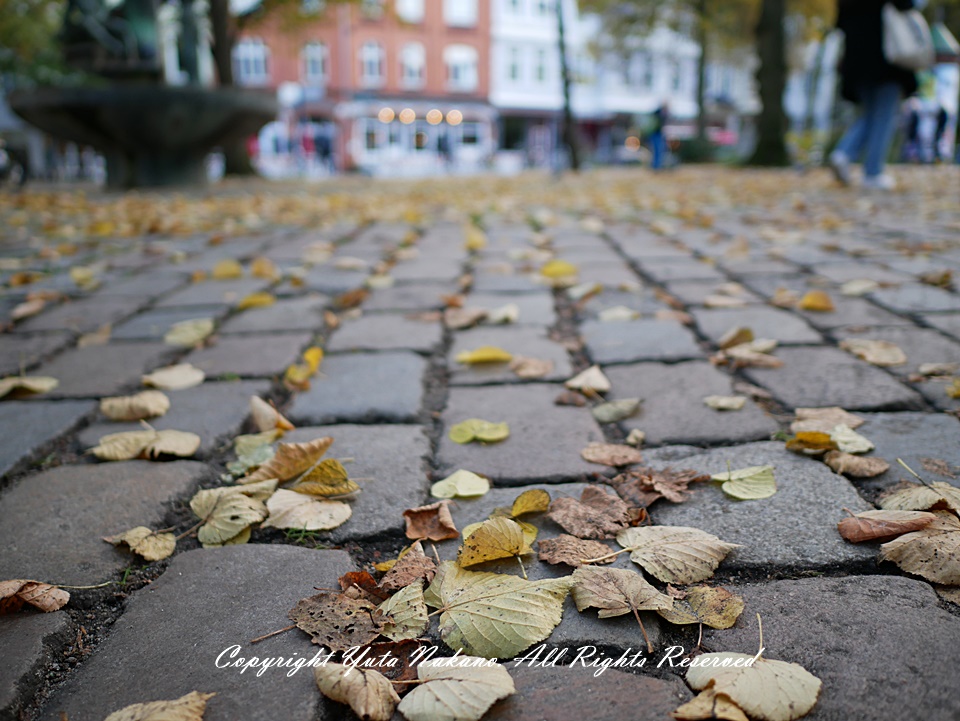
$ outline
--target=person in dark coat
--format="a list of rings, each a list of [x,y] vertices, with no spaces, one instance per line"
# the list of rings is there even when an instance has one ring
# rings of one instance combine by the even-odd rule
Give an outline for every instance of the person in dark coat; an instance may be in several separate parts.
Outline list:
[[[895,183],[892,177],[884,173],[885,162],[896,127],[899,106],[902,100],[917,91],[917,81],[913,71],[891,65],[884,57],[882,11],[888,0],[838,0],[837,27],[845,34],[845,50],[840,64],[841,92],[843,97],[859,106],[859,116],[846,132],[829,158],[829,164],[838,180],[845,185],[850,185],[850,164],[864,157],[864,188],[892,189]],[[899,11],[913,8],[913,0],[889,0]]]

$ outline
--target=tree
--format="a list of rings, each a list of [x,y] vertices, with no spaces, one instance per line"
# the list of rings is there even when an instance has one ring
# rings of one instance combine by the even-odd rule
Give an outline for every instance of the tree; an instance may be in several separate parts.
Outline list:
[[[56,38],[61,25],[64,6],[63,0],[6,0],[0,13],[0,74],[6,78],[44,82],[55,82],[61,79],[64,73]]]
[[[563,0],[556,0],[555,6],[557,15],[559,55],[563,97],[563,119],[562,132],[563,142],[568,148],[571,169],[577,173],[580,169],[580,161],[579,146],[576,134],[576,128],[573,116],[571,103],[570,74],[566,49],[563,4]]]
[[[785,38],[786,0],[762,0],[762,8],[755,32],[758,62],[757,78],[762,109],[757,121],[757,143],[754,151],[748,161],[748,165],[771,166],[785,166],[789,164],[790,158],[786,143],[787,119],[782,100],[786,84],[787,68],[785,49]]]

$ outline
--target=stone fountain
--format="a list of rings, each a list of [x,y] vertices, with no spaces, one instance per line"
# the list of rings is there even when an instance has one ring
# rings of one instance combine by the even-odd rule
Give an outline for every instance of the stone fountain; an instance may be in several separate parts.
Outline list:
[[[205,158],[213,148],[247,138],[276,117],[277,107],[273,95],[244,89],[215,87],[207,0],[68,0],[61,39],[68,66],[85,72],[92,82],[80,87],[42,88],[14,93],[9,97],[11,107],[27,121],[54,136],[98,149],[106,157],[107,188],[159,187],[201,183],[206,181]]]

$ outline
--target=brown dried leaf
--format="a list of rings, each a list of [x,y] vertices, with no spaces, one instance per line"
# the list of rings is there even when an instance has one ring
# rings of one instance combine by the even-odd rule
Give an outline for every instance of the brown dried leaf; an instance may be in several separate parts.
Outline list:
[[[593,442],[582,450],[580,454],[583,459],[592,463],[614,467],[630,465],[642,462],[642,454],[635,448],[628,445]]]
[[[294,429],[294,425],[283,416],[277,410],[271,402],[270,403],[257,396],[251,396],[250,401],[250,413],[252,421],[259,432],[266,432],[276,430],[285,431]]]
[[[838,523],[838,529],[842,537],[850,542],[857,543],[868,541],[887,541],[907,533],[919,530],[927,526],[937,518],[933,513],[918,511],[906,511],[874,510],[864,512],[845,518]]]
[[[518,378],[525,379],[537,379],[542,378],[550,374],[554,370],[554,365],[553,361],[523,356],[516,356],[510,362],[508,367]]]
[[[597,486],[587,486],[583,491],[579,501],[573,498],[565,497],[554,499],[548,517],[569,533],[579,538],[588,539],[601,539],[614,537],[629,524],[630,516],[627,505],[617,496],[606,492]]]
[[[927,485],[907,482],[900,484],[882,495],[879,504],[881,508],[888,510],[936,510],[949,509],[955,512],[960,512],[960,489],[949,484],[941,482],[934,482]]]
[[[51,612],[56,611],[63,607],[70,599],[69,593],[53,585],[26,579],[0,581],[0,615],[16,612],[26,603],[44,612]]]
[[[666,583],[679,584],[695,583],[709,578],[723,559],[739,545],[725,542],[703,530],[687,527],[652,526],[640,528],[628,528],[617,534],[617,541],[622,547],[631,551],[630,558],[656,578]]]
[[[436,503],[405,510],[403,514],[406,520],[406,536],[411,539],[424,539],[438,541],[459,537],[459,533],[456,528],[449,510],[450,501],[445,500]]]
[[[791,424],[790,429],[792,433],[809,432],[817,432],[830,434],[837,425],[845,425],[851,429],[855,429],[862,425],[865,421],[861,418],[839,407],[827,407],[823,408],[796,408],[796,420]]]
[[[381,580],[380,586],[385,592],[392,593],[423,578],[428,585],[433,579],[436,572],[436,563],[423,552],[421,542],[417,541],[410,548],[394,565]]]
[[[587,404],[587,399],[580,393],[576,391],[568,390],[560,393],[554,400],[554,404],[560,406],[567,406],[582,407]]]
[[[393,716],[400,699],[392,684],[386,677],[376,670],[334,663],[327,663],[314,667],[314,675],[317,686],[323,695],[339,703],[348,704],[357,716],[365,721],[389,721]]]
[[[610,555],[611,551],[610,547],[598,541],[585,539],[580,539],[568,534],[561,534],[555,538],[541,540],[537,542],[539,560],[551,564],[563,564],[576,568],[582,566],[584,560],[599,558]],[[615,557],[611,557],[595,563],[608,564],[614,561]]]
[[[350,598],[346,595],[323,591],[319,594],[299,600],[287,616],[297,627],[309,634],[312,638],[312,642],[326,647],[332,651],[343,651],[353,646],[361,646],[369,643],[379,636],[383,618],[374,605],[364,600]]]
[[[725,629],[733,626],[745,607],[743,598],[720,587],[700,586],[686,588],[681,598],[675,598],[673,608],[657,612],[665,619],[671,623],[682,625],[700,623],[716,629]]]
[[[599,618],[614,617],[641,610],[652,610],[659,611],[671,609],[674,603],[673,599],[661,593],[644,579],[641,574],[633,570],[616,568],[601,568],[593,566],[582,566],[575,570],[572,577],[575,584],[570,591],[579,612],[590,607],[599,608]]]
[[[661,497],[675,503],[685,502],[690,496],[689,485],[696,482],[704,482],[710,480],[710,475],[687,469],[677,470],[670,468],[659,470],[648,468],[638,468],[618,475],[608,482],[631,507],[645,508]]]
[[[928,458],[920,458],[921,467],[928,472],[953,479],[957,477],[954,471],[958,470],[942,459]]]
[[[116,546],[126,542],[130,550],[149,561],[161,560],[170,556],[175,551],[176,539],[173,533],[160,533],[143,526],[139,526],[120,534],[103,538],[103,540]]]
[[[167,700],[133,704],[110,714],[104,721],[201,721],[205,711],[207,702],[216,693],[202,693],[194,691],[175,700]]]
[[[135,421],[164,415],[169,409],[170,405],[169,399],[162,391],[148,390],[129,396],[124,396],[103,398],[100,402],[100,411],[113,421]]]
[[[447,307],[443,313],[443,321],[448,328],[455,330],[460,330],[472,327],[482,321],[487,317],[487,311],[479,308],[471,308]]]
[[[917,575],[935,583],[953,586],[960,586],[960,519],[953,513],[945,511],[936,511],[934,520],[922,529],[899,537],[882,545],[880,549],[880,559],[894,562],[905,572]]]
[[[346,573],[338,579],[341,590],[350,597],[366,600],[376,605],[388,598],[389,594],[385,589],[381,589],[368,571],[355,571]]]
[[[890,468],[890,464],[882,458],[858,456],[840,451],[829,451],[824,457],[824,461],[834,472],[857,478],[871,478],[885,473]]]
[[[282,443],[278,444],[274,457],[269,461],[261,466],[253,473],[239,480],[243,484],[270,479],[277,479],[282,482],[295,477],[311,468],[326,452],[333,443],[333,437],[322,437],[306,443]]]

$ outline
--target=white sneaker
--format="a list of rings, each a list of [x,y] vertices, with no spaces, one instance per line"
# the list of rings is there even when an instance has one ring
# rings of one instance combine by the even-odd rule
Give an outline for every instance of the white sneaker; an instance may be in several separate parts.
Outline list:
[[[839,150],[834,150],[830,155],[828,159],[828,164],[838,182],[845,186],[851,185],[850,162],[848,156],[843,152]]]
[[[896,187],[896,182],[894,178],[886,173],[874,176],[864,176],[862,185],[864,189],[891,191]]]

